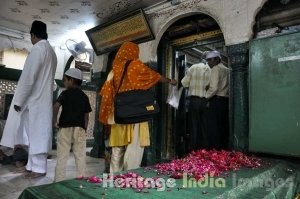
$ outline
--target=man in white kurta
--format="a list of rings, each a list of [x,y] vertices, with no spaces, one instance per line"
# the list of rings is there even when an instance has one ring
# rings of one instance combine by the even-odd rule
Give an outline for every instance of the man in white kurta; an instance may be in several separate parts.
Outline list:
[[[7,120],[0,145],[1,145],[13,148],[16,144],[28,145],[29,149],[29,153],[28,162],[26,166],[26,170],[29,171],[24,177],[33,178],[38,177],[46,174],[47,168],[47,154],[51,148],[52,134],[52,116],[53,94],[53,85],[57,62],[57,58],[53,49],[47,40],[46,24],[40,21],[34,21],[30,31],[33,47],[27,58],[12,101]]]
[[[230,72],[228,68],[222,64],[221,59],[221,54],[217,51],[211,51],[206,54],[206,59],[208,64],[211,69],[211,72],[208,89],[205,95],[208,101],[208,108],[206,112],[207,122],[207,127],[209,148],[214,148],[218,150],[223,149],[227,149],[229,140],[229,78]]]

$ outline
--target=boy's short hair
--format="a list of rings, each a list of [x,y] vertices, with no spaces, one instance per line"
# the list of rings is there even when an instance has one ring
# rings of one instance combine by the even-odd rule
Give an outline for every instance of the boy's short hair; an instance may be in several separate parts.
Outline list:
[[[70,76],[66,75],[63,76],[68,80],[72,79],[77,86],[81,86],[82,82],[82,80],[74,78]]]

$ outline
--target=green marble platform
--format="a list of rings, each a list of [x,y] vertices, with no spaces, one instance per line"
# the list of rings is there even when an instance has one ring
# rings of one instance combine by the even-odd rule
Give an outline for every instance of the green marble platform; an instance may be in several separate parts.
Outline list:
[[[237,199],[256,199],[260,198],[271,199],[276,198],[295,199],[300,193],[300,165],[289,161],[272,159],[263,159],[264,163],[264,167],[253,169],[243,168],[238,171],[231,171],[219,177],[207,177],[200,183],[189,178],[183,179],[176,179],[175,184],[169,184],[169,187],[161,188],[161,192],[157,189],[145,189],[139,192],[131,188],[106,188],[101,184],[97,184],[89,183],[84,180],[78,180],[74,179],[50,184],[26,188],[19,197],[19,199],[96,199],[138,199],[142,198],[147,199],[192,199],[201,198],[208,199],[213,198],[220,199],[224,198]],[[142,168],[133,171],[144,177],[159,177],[167,181],[169,176],[161,175],[154,171],[150,171]],[[100,173],[97,177],[103,177]]]

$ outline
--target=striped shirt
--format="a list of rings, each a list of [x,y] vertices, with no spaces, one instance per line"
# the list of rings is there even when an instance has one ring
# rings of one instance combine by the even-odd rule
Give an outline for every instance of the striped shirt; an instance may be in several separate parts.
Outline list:
[[[211,69],[210,68],[207,64],[201,63],[197,64],[195,64],[190,67],[187,72],[185,76],[181,81],[183,87],[188,87],[189,89],[188,95],[191,96],[205,97],[205,93],[206,93],[205,87],[209,84],[210,74]]]

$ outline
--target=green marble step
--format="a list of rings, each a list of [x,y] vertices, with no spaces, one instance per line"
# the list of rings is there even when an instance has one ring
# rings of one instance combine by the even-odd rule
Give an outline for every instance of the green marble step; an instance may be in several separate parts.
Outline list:
[[[67,198],[74,199],[89,198],[94,199],[98,198],[113,199],[138,199],[140,198],[147,199],[232,199],[295,199],[300,192],[300,168],[299,164],[295,164],[284,160],[268,159],[264,159],[264,162],[268,162],[263,167],[254,169],[244,168],[237,171],[228,172],[221,176],[211,177],[193,184],[193,179],[187,177],[182,179],[176,179],[176,186],[159,191],[156,189],[150,189],[144,190],[148,193],[143,192],[137,193],[134,189],[108,188],[103,187],[103,184],[94,184],[84,181],[74,180],[68,180],[57,183],[26,188],[19,198],[22,199],[35,199],[39,198],[48,199]],[[169,177],[164,175],[158,174],[157,171],[141,168],[132,171],[146,177],[159,177],[166,181]],[[196,186],[188,186],[190,181],[192,185]],[[100,173],[97,177],[103,177]],[[243,180],[248,183],[239,182]]]
[[[249,178],[251,175],[251,171],[246,171],[239,174],[236,180],[234,180],[235,184],[226,183],[228,186],[232,186],[231,189],[216,197],[217,199],[226,198],[261,198],[270,199],[281,198],[279,199],[288,198],[292,198],[297,193],[297,186],[300,183],[299,178],[299,172],[296,167],[285,162],[279,162],[268,169],[261,172]]]

